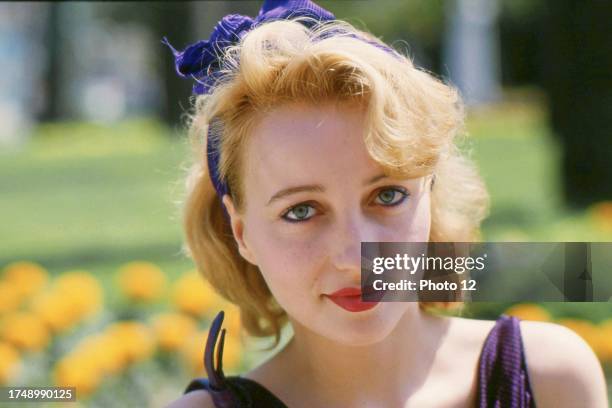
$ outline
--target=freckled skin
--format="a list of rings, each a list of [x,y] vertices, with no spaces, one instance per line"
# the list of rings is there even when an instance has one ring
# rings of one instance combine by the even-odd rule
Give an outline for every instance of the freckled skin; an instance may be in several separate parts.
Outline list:
[[[323,296],[344,287],[360,285],[360,246],[362,241],[428,241],[430,227],[430,199],[427,178],[403,179],[384,178],[366,187],[363,182],[383,173],[383,168],[368,155],[363,139],[363,112],[358,106],[326,104],[316,106],[292,104],[282,106],[264,115],[249,136],[244,181],[247,206],[243,214],[237,214],[228,195],[224,197],[242,255],[252,263],[258,265],[274,296],[291,318],[319,335],[347,344],[367,344],[379,341],[390,333],[407,309],[417,307],[416,303],[381,303],[366,312],[352,313],[345,311]],[[325,192],[298,192],[267,205],[269,199],[278,191],[286,188],[317,184],[325,188]],[[402,188],[410,194],[406,198],[392,187]],[[283,220],[283,216],[304,221],[295,223]]]

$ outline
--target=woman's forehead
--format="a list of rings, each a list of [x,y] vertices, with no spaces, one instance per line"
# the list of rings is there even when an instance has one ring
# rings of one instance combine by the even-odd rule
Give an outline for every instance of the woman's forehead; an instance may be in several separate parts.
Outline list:
[[[282,104],[262,114],[253,131],[254,137],[271,137],[276,139],[295,134],[296,136],[317,134],[331,131],[342,134],[358,132],[362,134],[364,114],[363,108],[353,103],[343,103],[326,101],[319,104],[301,102]]]
[[[267,114],[254,128],[249,137],[249,145],[246,151],[248,172],[268,181],[274,181],[282,179],[309,178],[319,175],[348,177],[357,173],[366,174],[381,169],[380,165],[372,160],[365,146],[364,135],[363,113],[358,108],[332,105],[312,106],[281,107]]]

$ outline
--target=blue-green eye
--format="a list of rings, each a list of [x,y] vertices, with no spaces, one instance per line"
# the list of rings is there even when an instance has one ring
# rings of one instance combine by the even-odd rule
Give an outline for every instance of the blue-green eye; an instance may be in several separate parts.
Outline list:
[[[306,204],[300,204],[289,209],[285,214],[283,214],[282,218],[290,222],[301,222],[308,219],[313,216],[307,216],[312,213],[314,209],[312,205]],[[293,214],[295,217],[288,217],[289,214]]]
[[[315,210],[312,204],[302,203],[290,208],[284,213],[281,218],[288,222],[295,223],[305,222],[314,216]],[[391,207],[396,206],[405,201],[409,194],[405,189],[397,187],[390,188],[385,188],[379,191],[377,196],[382,202],[376,203],[385,207]]]
[[[398,188],[394,187],[395,188],[386,188],[380,191],[376,198],[380,198],[383,206],[388,206],[388,207],[397,205],[403,202],[409,194],[408,192],[403,189]]]

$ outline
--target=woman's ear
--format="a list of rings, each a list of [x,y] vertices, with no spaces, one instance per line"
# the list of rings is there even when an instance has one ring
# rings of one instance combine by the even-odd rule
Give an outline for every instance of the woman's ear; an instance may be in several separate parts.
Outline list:
[[[229,215],[232,232],[238,246],[238,250],[242,257],[252,264],[257,266],[257,264],[248,244],[247,245],[245,234],[244,221],[242,215],[237,212],[232,200],[228,194],[225,194],[222,200]]]

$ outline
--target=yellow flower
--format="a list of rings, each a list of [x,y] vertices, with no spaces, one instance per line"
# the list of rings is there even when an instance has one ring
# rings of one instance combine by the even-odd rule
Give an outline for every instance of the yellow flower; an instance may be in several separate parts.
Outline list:
[[[96,367],[102,374],[115,374],[121,371],[127,362],[124,350],[124,346],[120,339],[107,333],[99,333],[87,337],[81,341],[71,353],[71,355],[94,362]]]
[[[5,267],[4,272],[4,279],[7,281],[12,283],[19,292],[21,296],[27,297],[33,295],[45,286],[48,280],[48,272],[42,267],[34,263],[28,262],[15,262]]]
[[[64,273],[57,278],[54,283],[54,290],[61,296],[65,298],[77,312],[81,319],[93,314],[99,310],[103,302],[103,290],[98,280],[88,272],[84,271],[72,271]]]
[[[98,355],[100,359],[100,364],[106,373],[111,374],[120,372],[125,366],[125,361],[124,357],[123,346],[118,338],[105,334],[104,334],[100,342],[99,347],[96,347],[99,353]]]
[[[69,295],[62,294],[55,291],[50,291],[43,294],[32,301],[30,308],[54,333],[59,333],[68,329],[78,322],[81,317],[81,311],[74,307]]]
[[[599,345],[600,349],[600,356],[602,361],[607,362],[612,362],[612,319],[609,319],[602,322],[598,327],[600,339],[601,340]]]
[[[203,362],[206,339],[207,339],[207,332],[200,331],[188,338],[184,343],[180,351],[184,362],[191,374],[196,375],[205,373],[205,370]]]
[[[203,362],[205,345],[208,334],[207,332],[198,332],[187,340],[181,349],[181,354],[188,369],[194,375],[203,374],[205,369]],[[242,349],[240,340],[233,336],[226,334],[224,343],[222,361],[223,371],[227,374],[239,368],[242,355]]]
[[[603,230],[612,232],[612,201],[604,201],[594,204],[590,209],[590,213],[594,222]]]
[[[191,317],[178,313],[165,313],[159,315],[154,318],[153,325],[159,347],[165,350],[175,350],[181,347],[186,340],[197,331],[196,321]]]
[[[50,337],[47,329],[42,320],[32,313],[26,312],[16,312],[4,316],[0,329],[0,336],[10,343],[21,349],[33,351],[42,349],[48,344]]]
[[[0,314],[10,312],[16,310],[19,306],[21,302],[21,298],[20,291],[15,287],[13,283],[9,282],[4,282],[0,281]]]
[[[202,278],[196,271],[191,271],[180,277],[173,287],[172,299],[177,308],[181,311],[199,317],[205,316],[216,312],[215,308],[219,303],[222,300],[209,283]]]
[[[0,384],[5,384],[12,379],[16,377],[19,372],[21,367],[19,354],[17,350],[8,343],[0,342]]]
[[[584,339],[597,355],[599,357],[601,357],[602,350],[601,343],[601,338],[599,328],[591,322],[585,320],[569,318],[557,320],[557,323],[562,325],[572,330]]]
[[[227,331],[227,335],[235,336],[238,338],[240,337],[241,327],[240,309],[234,304],[226,301],[222,301],[218,306],[219,310],[223,310],[225,315],[224,316],[223,326]]]
[[[109,325],[104,332],[91,335],[85,338],[68,354],[57,363],[54,370],[55,383],[60,386],[76,386],[78,395],[88,395],[94,392],[106,376],[119,373],[128,364],[142,360],[150,356],[154,350],[154,344],[149,328],[143,324],[135,321],[121,321]]]
[[[166,277],[160,268],[151,263],[145,262],[132,262],[121,267],[118,273],[117,278],[118,285],[121,290],[128,298],[139,301],[152,301],[158,299],[163,293],[166,286]]]
[[[508,315],[517,317],[522,320],[538,321],[542,321],[546,322],[551,320],[550,314],[543,308],[536,304],[532,304],[524,303],[515,305],[507,309],[504,313]]]
[[[97,362],[77,355],[69,355],[59,360],[54,369],[54,378],[56,386],[65,387],[76,387],[76,393],[79,398],[87,396],[95,391],[103,379],[101,368],[97,366]]]
[[[120,321],[111,325],[106,329],[106,333],[117,340],[121,345],[125,363],[131,363],[143,360],[151,356],[155,348],[155,344],[153,334],[147,326],[139,322],[133,321]]]
[[[68,354],[61,359],[56,365],[54,371],[55,383],[60,386],[75,386],[79,396],[87,396],[95,391],[106,375],[116,374],[121,371],[128,362],[128,349],[130,345],[125,343],[125,339],[108,333],[98,333],[85,338]]]
[[[242,353],[242,346],[240,340],[235,336],[230,336],[226,334],[224,343],[223,352],[223,368],[229,372],[235,371],[238,368],[241,361]]]

